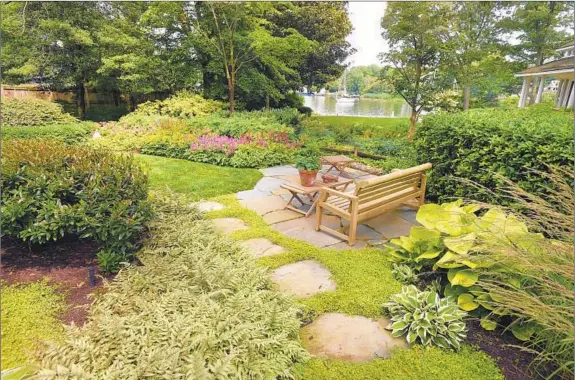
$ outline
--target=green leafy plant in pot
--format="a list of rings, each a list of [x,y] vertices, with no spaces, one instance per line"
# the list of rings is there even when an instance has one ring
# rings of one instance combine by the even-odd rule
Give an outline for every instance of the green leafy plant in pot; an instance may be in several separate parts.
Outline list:
[[[316,178],[317,174],[321,168],[321,164],[319,156],[315,150],[309,149],[303,151],[297,156],[296,161],[296,167],[299,171],[300,179],[302,185],[307,187],[312,186]]]

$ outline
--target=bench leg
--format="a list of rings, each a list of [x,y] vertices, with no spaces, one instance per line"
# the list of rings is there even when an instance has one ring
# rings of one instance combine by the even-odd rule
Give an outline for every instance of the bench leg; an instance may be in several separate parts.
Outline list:
[[[316,206],[316,231],[319,231],[322,220],[323,213],[322,210],[321,206],[317,205]]]
[[[357,223],[352,223],[354,224],[351,224],[350,223],[348,236],[349,236],[348,240],[348,244],[349,246],[353,246],[355,244],[356,238],[357,227]]]

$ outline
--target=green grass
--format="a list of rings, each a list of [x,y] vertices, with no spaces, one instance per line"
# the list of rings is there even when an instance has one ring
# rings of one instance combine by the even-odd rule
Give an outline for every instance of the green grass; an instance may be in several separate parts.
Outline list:
[[[185,160],[145,155],[135,155],[136,160],[142,163],[149,176],[150,185],[152,190],[165,190],[167,186],[173,191],[184,194],[195,200],[233,193],[244,190],[252,189],[257,181],[263,176],[257,169],[242,169],[192,162]]]
[[[271,269],[287,264],[307,259],[317,260],[332,273],[332,279],[337,285],[336,291],[320,293],[308,298],[298,300],[304,309],[303,322],[309,322],[321,314],[328,312],[337,312],[374,318],[380,317],[382,313],[381,305],[393,294],[398,292],[402,286],[392,278],[390,265],[380,250],[372,248],[339,251],[319,248],[302,241],[285,236],[266,224],[262,217],[252,211],[240,206],[236,198],[232,195],[213,198],[226,206],[223,210],[207,213],[206,218],[236,217],[248,223],[249,229],[234,232],[230,238],[240,241],[260,237],[266,238],[286,249],[285,253],[262,258],[257,263]],[[485,353],[466,345],[460,352],[446,351],[435,348],[423,348],[417,347],[407,350],[399,350],[389,359],[380,359],[365,363],[351,363],[335,360],[313,359],[303,366],[297,368],[303,379],[315,380],[404,379],[459,379],[464,380],[503,379],[496,364]]]
[[[357,123],[358,124],[381,127],[392,127],[394,128],[409,122],[409,118],[383,118],[373,117],[351,116],[313,116],[329,125],[334,126],[339,126],[353,124]]]
[[[9,286],[2,284],[1,294],[2,356],[1,366],[2,370],[22,365],[31,359],[30,354],[39,347],[40,341],[60,341],[64,336],[64,330],[58,318],[58,314],[65,309],[64,298],[56,292],[56,288],[39,281],[22,286]]]

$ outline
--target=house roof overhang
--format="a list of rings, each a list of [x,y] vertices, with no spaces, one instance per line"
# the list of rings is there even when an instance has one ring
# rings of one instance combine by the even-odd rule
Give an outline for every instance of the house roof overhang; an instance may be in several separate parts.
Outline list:
[[[542,65],[528,68],[515,75],[515,77],[535,76],[550,75],[566,73],[573,73],[575,69],[575,57],[567,57],[546,63]]]

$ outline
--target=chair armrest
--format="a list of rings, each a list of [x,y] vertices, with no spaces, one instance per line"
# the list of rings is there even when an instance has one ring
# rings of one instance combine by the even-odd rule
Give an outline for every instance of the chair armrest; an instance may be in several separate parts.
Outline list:
[[[335,190],[331,188],[322,188],[321,191],[326,194],[333,195],[344,198],[349,199],[350,201],[359,199],[358,198],[358,197],[352,194],[342,192]]]

